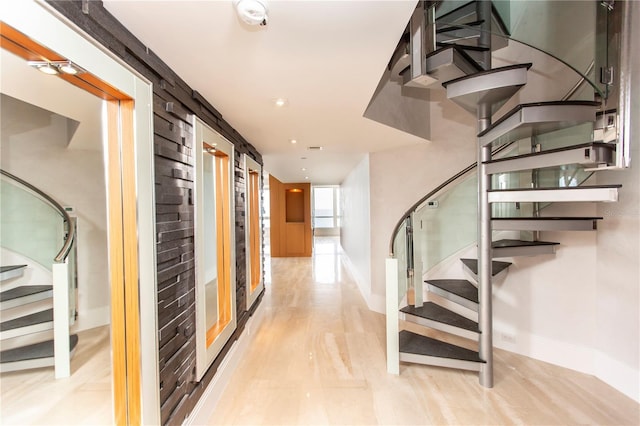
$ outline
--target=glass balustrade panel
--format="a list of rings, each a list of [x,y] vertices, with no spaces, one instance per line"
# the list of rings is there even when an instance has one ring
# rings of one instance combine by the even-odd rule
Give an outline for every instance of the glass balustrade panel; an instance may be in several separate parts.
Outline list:
[[[56,256],[63,245],[64,239],[64,223],[61,215],[47,203],[32,193],[2,178],[0,182],[0,243],[2,247],[29,258],[43,266],[48,270],[51,270],[54,257]]]
[[[414,249],[421,253],[423,273],[427,271],[458,251],[474,243],[477,238],[477,177],[474,170],[459,183],[438,194],[426,202],[416,212],[414,216]]]

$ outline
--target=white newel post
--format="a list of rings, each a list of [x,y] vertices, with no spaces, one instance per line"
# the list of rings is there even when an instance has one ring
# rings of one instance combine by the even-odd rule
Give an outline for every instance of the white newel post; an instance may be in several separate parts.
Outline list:
[[[398,260],[394,258],[386,258],[386,329],[387,351],[387,371],[391,374],[399,375],[399,328],[398,323],[399,319],[398,298],[399,300],[398,287]]]
[[[53,282],[53,319],[54,341],[54,355],[55,379],[70,377],[70,371],[69,328],[70,324],[69,317],[70,313],[69,298],[69,262],[68,258],[62,263],[54,263],[52,268]]]

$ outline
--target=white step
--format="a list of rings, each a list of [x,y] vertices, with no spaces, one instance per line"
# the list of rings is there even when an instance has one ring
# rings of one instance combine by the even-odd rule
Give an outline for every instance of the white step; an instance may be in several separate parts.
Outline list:
[[[0,281],[8,280],[9,279],[22,276],[27,265],[9,265],[5,266],[0,266]]]
[[[479,371],[484,362],[479,359],[478,353],[461,347],[403,330],[400,332],[399,341],[400,353],[399,355],[400,361],[442,367],[461,369],[473,371]]]
[[[509,202],[616,202],[618,199],[618,190],[622,185],[604,185],[602,186],[581,186],[575,187],[553,188],[519,189],[497,190],[492,190],[488,192],[488,199],[489,203]]]
[[[12,349],[4,350],[0,353],[0,372],[5,373],[5,372],[16,371],[35,368],[49,367],[53,367],[55,363],[53,353],[54,344],[53,340],[47,341]],[[78,335],[71,335],[69,341],[69,350],[72,357],[77,347],[78,339]]]
[[[492,174],[552,167],[573,164],[578,164],[588,167],[596,168],[605,165],[612,165],[615,160],[615,146],[610,144],[593,142],[584,144],[561,148],[494,160],[483,163],[486,165],[485,169],[487,174]]]
[[[597,221],[602,219],[602,217],[541,217],[535,218],[515,217],[509,218],[496,218],[492,219],[492,228],[494,231],[509,230],[534,231],[595,231],[597,228]]]
[[[516,257],[523,256],[534,256],[551,254],[555,254],[555,247],[560,244],[556,242],[536,241],[527,241],[507,239],[492,242],[492,257],[495,258]]]
[[[578,125],[582,123],[595,121],[597,108],[601,105],[597,102],[581,101],[554,101],[519,105],[478,135],[478,140],[481,145],[506,143]]]
[[[8,339],[28,334],[49,330],[53,328],[53,309],[48,309],[43,311],[42,311],[0,323],[0,339]]]
[[[13,288],[0,293],[0,309],[4,310],[31,303],[53,297],[53,287],[50,285],[26,285]]]

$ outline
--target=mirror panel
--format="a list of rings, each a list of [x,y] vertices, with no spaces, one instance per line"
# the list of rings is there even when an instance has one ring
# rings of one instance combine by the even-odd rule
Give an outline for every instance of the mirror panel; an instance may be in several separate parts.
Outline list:
[[[195,226],[196,277],[196,366],[199,381],[236,328],[235,276],[234,214],[233,203],[233,157],[234,149],[231,143],[197,118],[195,124],[196,150],[196,179],[194,184],[196,221]]]
[[[249,310],[264,288],[263,275],[263,235],[261,215],[262,208],[260,179],[262,172],[261,166],[251,158],[245,154],[245,184],[246,188],[245,229],[246,257],[246,271],[247,282],[246,286],[247,304],[247,310]]]

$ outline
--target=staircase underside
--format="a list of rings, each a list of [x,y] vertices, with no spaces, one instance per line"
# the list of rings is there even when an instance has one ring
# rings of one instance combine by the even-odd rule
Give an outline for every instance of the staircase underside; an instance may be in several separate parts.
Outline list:
[[[506,217],[502,218],[492,218],[492,224],[493,230],[511,230],[534,231],[595,231],[597,228],[597,221],[604,219],[601,217],[535,217],[531,218],[527,217]]]

